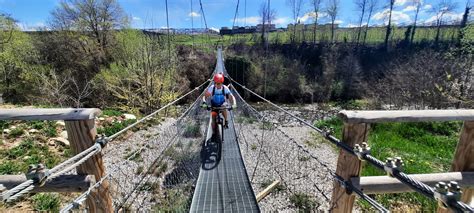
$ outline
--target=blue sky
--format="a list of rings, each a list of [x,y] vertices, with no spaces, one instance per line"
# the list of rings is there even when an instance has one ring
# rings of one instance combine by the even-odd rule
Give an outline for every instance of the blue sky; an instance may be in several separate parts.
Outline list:
[[[5,13],[10,15],[14,18],[19,21],[19,25],[26,30],[32,30],[38,27],[48,26],[48,21],[50,18],[50,12],[59,5],[60,0],[0,0],[0,13]],[[119,3],[130,18],[132,27],[137,28],[166,28],[165,0],[118,0]],[[169,8],[170,27],[175,28],[191,28],[191,17],[194,21],[194,27],[204,27],[202,20],[202,15],[199,9],[199,0],[172,0],[168,0]],[[202,1],[208,26],[214,28],[219,28],[223,26],[231,27],[234,15],[237,0],[200,0]],[[262,2],[266,2],[266,0],[240,0],[240,6],[236,25],[254,25],[259,22],[258,11]],[[337,22],[342,26],[354,26],[357,22],[358,13],[355,8],[354,0],[340,0],[341,10],[337,18]],[[395,23],[408,24],[414,20],[414,12],[409,0],[396,0],[396,4],[393,15]],[[292,22],[291,8],[286,2],[286,0],[271,0],[271,8],[277,12],[277,16],[274,22],[279,26],[285,26]],[[432,21],[435,14],[431,12],[431,7],[435,5],[440,0],[424,0],[424,6],[420,15],[421,22]],[[453,0],[457,5],[457,9],[445,17],[450,20],[459,19],[462,15],[467,0]],[[310,0],[303,0],[302,10],[300,16],[300,20],[306,22],[311,22],[310,5]],[[383,5],[382,4],[374,15],[372,24],[381,25],[385,20]],[[379,0],[380,4],[388,2],[388,0]],[[322,22],[329,22],[328,18],[322,18]],[[191,13],[191,1],[193,2],[193,13]]]

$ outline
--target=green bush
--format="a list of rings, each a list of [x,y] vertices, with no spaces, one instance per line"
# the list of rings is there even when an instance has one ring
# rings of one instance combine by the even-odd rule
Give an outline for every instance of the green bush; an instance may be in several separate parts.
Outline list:
[[[54,193],[41,193],[33,196],[32,198],[35,211],[45,211],[58,212],[60,207],[60,199],[58,195]]]
[[[125,120],[119,123],[120,122],[114,122],[111,124],[106,125],[102,127],[98,128],[98,134],[105,134],[106,136],[110,136],[116,133],[130,125],[136,122],[135,118],[131,120]]]
[[[309,212],[315,208],[317,204],[309,195],[302,193],[295,193],[290,196],[290,203],[291,203],[297,208],[300,210],[302,210],[305,212]]]
[[[22,127],[17,127],[13,129],[9,132],[8,137],[9,138],[16,138],[24,134],[24,128]]]
[[[123,113],[122,112],[115,109],[106,109],[102,110],[102,115],[109,116],[121,116]]]
[[[41,130],[43,134],[47,137],[57,137],[58,135],[57,130],[56,132],[57,125],[55,121],[47,121],[45,125],[46,126],[43,126],[42,130]]]
[[[202,135],[200,130],[201,130],[199,125],[195,123],[188,123],[190,124],[186,125],[185,130],[183,134],[184,137],[191,138],[201,137]]]
[[[34,129],[40,130],[44,128],[46,125],[44,121],[29,121],[28,120],[27,125]]]

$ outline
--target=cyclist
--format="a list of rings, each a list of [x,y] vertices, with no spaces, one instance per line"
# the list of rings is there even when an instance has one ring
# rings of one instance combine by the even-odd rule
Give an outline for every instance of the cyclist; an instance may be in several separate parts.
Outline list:
[[[227,86],[223,85],[224,81],[224,75],[221,73],[216,73],[213,78],[214,83],[208,88],[203,97],[203,102],[202,104],[205,108],[208,105],[206,99],[210,98],[211,102],[210,107],[221,107],[225,103],[227,98],[232,106],[232,108],[236,108],[236,103],[235,98],[232,94]],[[218,111],[213,109],[211,113],[212,119],[212,129],[215,129],[216,122],[216,118],[218,115]],[[222,110],[222,115],[223,113],[225,123],[223,127],[228,128],[227,110]]]

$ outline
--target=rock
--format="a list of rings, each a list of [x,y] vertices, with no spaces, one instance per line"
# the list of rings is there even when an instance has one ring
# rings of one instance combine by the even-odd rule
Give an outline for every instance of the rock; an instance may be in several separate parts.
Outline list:
[[[27,131],[29,132],[27,133],[37,133],[40,131],[36,129],[31,129]]]
[[[98,120],[100,121],[104,121],[106,119],[103,117],[99,117]]]
[[[56,125],[63,127],[65,127],[65,122],[63,121],[58,121],[57,120]]]
[[[59,134],[61,138],[68,139],[68,136],[67,131],[63,131]]]
[[[136,120],[137,119],[135,115],[131,114],[123,114],[122,117],[126,120]]]
[[[3,132],[4,134],[8,134],[12,131],[9,129],[4,129]]]
[[[57,143],[63,146],[69,146],[70,144],[70,142],[64,138],[58,137],[57,138],[53,138],[49,139],[48,145],[49,143],[50,147],[52,143],[53,145],[57,142],[59,142]]]
[[[25,161],[31,158],[30,156],[25,156],[21,159]]]

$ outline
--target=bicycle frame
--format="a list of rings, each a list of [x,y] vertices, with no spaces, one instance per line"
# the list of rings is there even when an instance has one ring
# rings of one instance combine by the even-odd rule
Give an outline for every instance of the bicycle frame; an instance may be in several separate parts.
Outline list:
[[[225,110],[230,110],[233,108],[225,106],[221,106],[219,107],[208,107],[207,109],[210,111],[217,111],[217,117],[216,115],[215,125],[213,129],[213,133],[215,134],[219,134],[221,143],[224,142],[224,130],[223,126],[224,126],[222,111]]]

